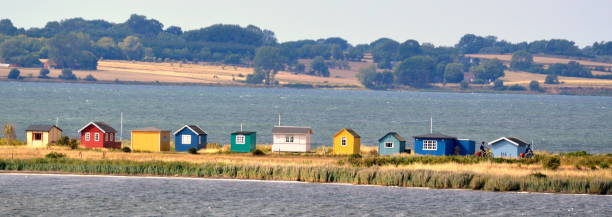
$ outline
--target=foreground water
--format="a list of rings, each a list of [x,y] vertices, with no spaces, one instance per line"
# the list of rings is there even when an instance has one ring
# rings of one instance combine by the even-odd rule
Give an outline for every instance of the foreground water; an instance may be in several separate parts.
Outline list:
[[[433,190],[390,187],[251,181],[168,178],[117,177],[6,174],[0,174],[0,214],[8,216],[202,216],[609,216],[612,211],[612,197],[591,195],[537,194],[484,192],[457,190]]]
[[[240,130],[240,123],[244,123],[245,130],[257,131],[259,143],[271,143],[271,129],[278,121],[278,113],[282,114],[282,125],[311,126],[314,131],[313,142],[317,145],[330,145],[334,133],[342,128],[349,127],[355,129],[362,137],[362,143],[372,146],[382,136],[391,131],[397,131],[411,143],[410,137],[430,132],[429,118],[433,116],[433,130],[450,135],[482,141],[490,141],[502,136],[517,136],[536,144],[536,148],[555,152],[564,151],[586,150],[590,152],[612,152],[612,97],[583,96],[490,94],[329,90],[317,90],[188,86],[174,86],[44,83],[14,82],[0,82],[0,123],[14,123],[17,127],[18,137],[24,138],[23,130],[30,124],[39,123],[53,124],[59,117],[59,124],[67,135],[75,137],[77,130],[87,123],[94,120],[106,121],[119,130],[120,122],[120,112],[124,113],[124,139],[129,139],[129,130],[150,126],[174,131],[185,124],[199,124],[209,135],[209,142],[228,144],[230,132]]]

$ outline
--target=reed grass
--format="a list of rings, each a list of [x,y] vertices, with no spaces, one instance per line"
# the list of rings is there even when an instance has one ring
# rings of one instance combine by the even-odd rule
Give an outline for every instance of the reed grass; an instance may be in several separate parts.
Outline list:
[[[390,186],[467,189],[491,191],[518,191],[564,193],[597,194],[612,195],[612,180],[600,178],[533,176],[517,176],[482,174],[466,172],[452,172],[398,168],[368,167],[353,167],[326,165],[322,166],[296,165],[231,164],[215,162],[200,163],[178,162],[149,161],[111,160],[86,160],[61,158],[55,159],[35,158],[37,159],[0,159],[0,170],[9,171],[27,171],[60,172],[87,174],[131,175],[174,176],[218,178],[228,178],[270,180],[298,181],[324,183],[343,183]]]

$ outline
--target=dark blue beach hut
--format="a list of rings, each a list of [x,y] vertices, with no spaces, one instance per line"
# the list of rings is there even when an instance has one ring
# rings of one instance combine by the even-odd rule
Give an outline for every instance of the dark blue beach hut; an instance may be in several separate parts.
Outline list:
[[[474,154],[475,150],[475,141],[471,140],[463,139],[458,139],[455,137],[442,134],[438,133],[431,133],[423,135],[414,136],[414,153],[422,155],[436,155],[440,156],[447,155],[470,155]]]
[[[174,132],[175,142],[175,151],[187,151],[191,148],[195,148],[197,150],[205,148],[207,143],[207,136],[206,132],[202,130],[202,129],[195,125],[186,125]]]
[[[390,155],[404,153],[406,152],[405,147],[406,149],[406,140],[397,133],[395,132],[390,132],[378,140],[379,145],[378,150],[379,154],[382,155]]]

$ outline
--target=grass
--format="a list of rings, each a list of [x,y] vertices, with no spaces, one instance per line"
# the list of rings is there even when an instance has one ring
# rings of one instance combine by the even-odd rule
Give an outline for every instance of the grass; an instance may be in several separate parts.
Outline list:
[[[88,174],[131,175],[174,176],[219,178],[228,178],[270,180],[299,181],[322,183],[342,183],[389,186],[467,189],[493,191],[516,191],[599,194],[612,195],[612,180],[596,178],[551,178],[547,176],[528,176],[522,177],[481,174],[458,172],[444,172],[428,170],[414,170],[398,168],[383,168],[379,167],[367,168],[334,166],[274,165],[210,163],[200,163],[151,161],[105,160],[51,159],[38,158],[34,159],[0,159],[0,170],[11,171],[46,171]]]

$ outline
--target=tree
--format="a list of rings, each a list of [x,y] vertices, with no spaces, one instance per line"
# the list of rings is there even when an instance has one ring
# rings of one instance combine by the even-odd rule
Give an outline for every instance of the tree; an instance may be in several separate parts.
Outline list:
[[[161,32],[162,32],[163,24],[162,24],[158,21],[154,19],[147,19],[147,17],[142,15],[132,14],[128,20],[124,23],[135,33],[136,33],[144,35],[156,35]]]
[[[253,76],[261,76],[264,84],[269,85],[273,84],[274,77],[278,71],[284,69],[284,58],[281,56],[279,48],[267,46],[264,46],[257,49],[253,63],[255,69]]]
[[[63,68],[65,69],[62,69],[61,73],[58,77],[59,79],[66,80],[77,80],[77,78],[75,74],[73,73],[71,69]]]
[[[144,52],[144,49],[142,44],[140,40],[137,36],[128,36],[119,44],[119,48],[123,51],[128,60],[141,60],[143,56]]]
[[[545,77],[545,82],[543,83],[548,84],[558,84],[560,83],[557,75],[555,74],[550,74]]]
[[[258,71],[260,70],[256,68],[254,73],[252,74],[247,75],[246,82],[250,84],[261,84],[265,79],[265,72]]]
[[[496,80],[495,81],[493,87],[493,89],[498,90],[505,90],[506,86],[505,88],[503,80],[498,80],[500,79]]]
[[[40,65],[39,58],[41,54],[43,47],[43,42],[40,40],[26,37],[26,36],[21,35],[14,37],[10,38],[1,43],[0,44],[0,59],[7,63],[14,64],[24,67],[32,67]]]
[[[88,35],[81,33],[62,33],[57,35],[56,35],[47,42],[47,45],[49,49],[49,57],[58,67],[62,68],[85,69],[90,69],[95,70],[97,66],[97,57],[94,55],[92,43]]]
[[[463,68],[464,68],[463,64],[459,63],[449,63],[451,64],[447,64],[444,70],[444,81],[450,83],[458,83],[464,80]]]
[[[523,50],[513,53],[511,61],[511,68],[518,70],[526,71],[527,70],[532,66],[533,62],[533,56],[528,52],[524,50]]]
[[[370,66],[360,69],[357,77],[362,84],[367,88],[372,89],[385,89],[391,87],[393,83],[393,73],[389,71],[377,72],[377,69],[375,65],[370,65]]]
[[[82,80],[89,81],[97,81],[97,80],[93,75],[89,74]]]
[[[13,26],[13,24],[11,20],[9,19],[3,19],[1,20],[0,21],[0,34],[11,35],[16,35],[19,33],[19,29]],[[20,30],[23,31],[23,29]]]
[[[479,79],[487,81],[493,81],[499,78],[504,76],[504,71],[505,67],[501,61],[497,59],[492,59],[494,60],[487,60],[483,61],[480,65],[472,67],[471,70],[475,75],[476,78]]]
[[[113,38],[109,37],[102,37],[94,44],[94,48],[96,56],[98,56],[104,59],[113,59],[111,60],[125,59],[125,57],[121,49],[118,47]]]
[[[3,126],[3,132],[4,138],[8,140],[9,143],[16,138],[15,131],[15,126],[12,124],[8,123]]]
[[[422,54],[421,46],[420,45],[418,41],[414,40],[407,40],[399,45],[399,59],[403,60],[413,56]]]
[[[42,78],[44,79],[49,78],[48,74],[50,73],[49,69],[43,68],[41,68],[39,72],[39,74],[38,78]]]
[[[403,61],[398,65],[394,71],[395,81],[400,84],[409,85],[415,87],[422,87],[427,86],[428,83],[431,82],[432,77],[431,75],[434,69],[434,63],[432,58],[424,56],[413,56]]]
[[[327,65],[326,65],[324,60],[323,57],[319,56],[316,56],[311,63],[311,69],[314,75],[325,77],[329,77],[330,73]]]
[[[542,91],[542,90],[538,81],[533,80],[533,82],[532,80],[529,84],[529,89],[533,91]]]
[[[374,61],[378,64],[379,68],[388,69],[392,69],[392,61],[396,60],[398,55],[398,51],[400,44],[396,41],[386,38],[381,38],[371,43],[370,46],[372,47],[371,51]]]
[[[14,68],[12,68],[9,72],[7,77],[9,78],[7,79],[21,79],[20,72],[18,69]]]
[[[183,31],[182,31],[181,27],[173,26],[168,27],[165,31],[165,32],[176,35],[182,35]]]

